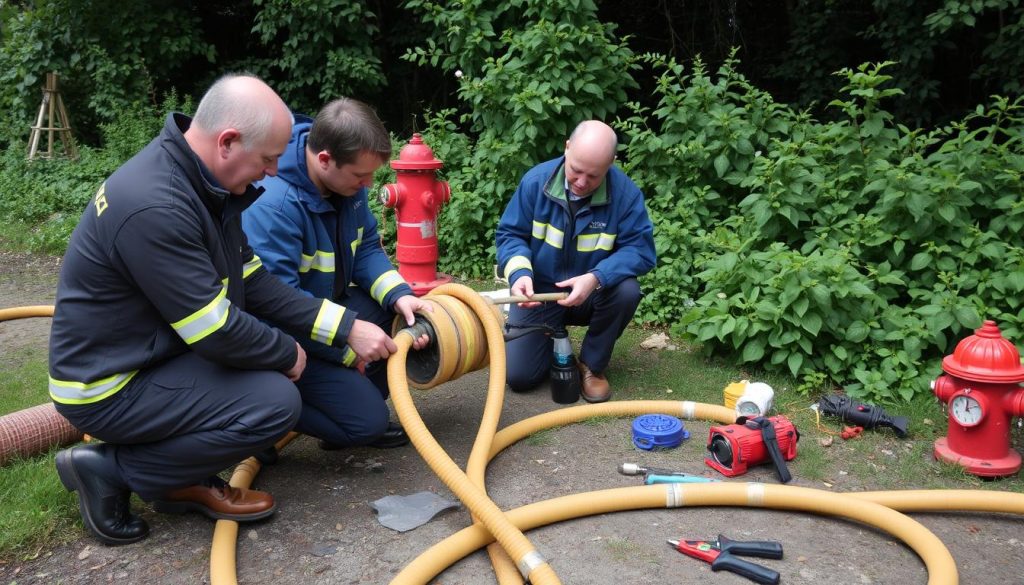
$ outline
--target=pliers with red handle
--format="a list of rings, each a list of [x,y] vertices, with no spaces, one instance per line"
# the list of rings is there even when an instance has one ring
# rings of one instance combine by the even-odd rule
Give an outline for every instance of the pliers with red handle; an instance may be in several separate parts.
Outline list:
[[[739,541],[730,539],[720,534],[717,540],[669,540],[668,543],[682,553],[709,563],[713,571],[725,570],[747,578],[757,583],[768,585],[777,585],[780,581],[780,574],[776,571],[739,558],[734,555],[739,555],[780,560],[783,556],[782,544],[776,541]]]

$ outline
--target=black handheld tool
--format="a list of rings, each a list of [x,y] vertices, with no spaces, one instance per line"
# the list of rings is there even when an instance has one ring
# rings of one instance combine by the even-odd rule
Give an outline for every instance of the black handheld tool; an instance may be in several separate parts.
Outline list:
[[[709,563],[713,571],[725,570],[747,578],[757,583],[769,585],[777,585],[780,581],[780,574],[776,571],[739,558],[735,555],[752,556],[762,558],[781,559],[783,555],[782,544],[775,541],[738,541],[729,539],[720,534],[718,539],[713,541],[697,540],[669,540],[668,543],[682,553]]]
[[[876,406],[859,402],[845,396],[837,395],[821,397],[817,407],[821,414],[840,417],[846,422],[860,426],[867,430],[877,427],[887,427],[893,429],[899,438],[905,438],[908,433],[908,418],[900,416],[890,416],[882,409]]]

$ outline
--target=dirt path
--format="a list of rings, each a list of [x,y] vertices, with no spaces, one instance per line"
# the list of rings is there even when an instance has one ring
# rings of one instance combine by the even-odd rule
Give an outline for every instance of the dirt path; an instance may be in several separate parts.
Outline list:
[[[60,258],[51,256],[22,254],[0,251],[0,309],[33,305],[52,305],[54,301],[57,277],[60,265]],[[31,318],[0,323],[0,354],[6,359],[20,360],[27,351],[45,350],[48,339],[51,319],[47,318]]]
[[[363,448],[323,453],[310,438],[301,438],[283,451],[280,462],[260,473],[255,484],[274,493],[279,503],[277,515],[264,522],[240,526],[237,550],[239,583],[334,584],[386,583],[423,551],[471,523],[465,508],[443,512],[425,525],[401,534],[380,525],[369,503],[385,496],[430,490],[446,498],[454,498],[411,446],[384,451]],[[929,578],[917,555],[889,536],[867,526],[843,520],[769,510],[737,508],[684,508],[606,514],[530,531],[529,535],[565,583],[653,583],[735,585],[751,582],[726,572],[712,573],[707,565],[671,550],[665,541],[671,538],[711,538],[721,533],[739,539],[771,539],[783,541],[786,559],[760,562],[781,572],[783,584],[925,584]],[[495,460],[488,476],[489,492],[503,509],[577,492],[638,485],[637,479],[619,475],[615,468],[624,461],[710,474],[701,462],[708,423],[686,422],[692,438],[676,450],[651,453],[636,450],[629,440],[630,420],[620,419],[582,423],[544,433],[513,446]],[[84,535],[73,543],[42,552],[36,560],[0,566],[0,583],[104,584],[109,583],[172,584],[209,582],[209,547],[214,524],[198,516],[164,516],[139,507],[153,529],[149,539],[121,548],[104,547]],[[1019,516],[956,513],[913,515],[943,541],[957,561],[961,584],[1024,583],[1024,533]],[[457,462],[464,466],[483,406],[487,372],[477,372],[416,396],[424,421]],[[0,306],[51,303],[54,260],[3,255]],[[0,323],[0,348],[6,356],[16,348],[44,349],[49,320],[31,319],[15,328]],[[435,584],[485,584],[494,582],[486,554],[477,551],[441,574]],[[542,389],[526,395],[508,394],[501,426],[557,407]],[[835,475],[832,491],[874,490],[872,479]],[[741,479],[776,483],[769,469],[759,467]],[[790,485],[829,489],[798,477]],[[902,442],[895,439],[885,448],[900,457]]]

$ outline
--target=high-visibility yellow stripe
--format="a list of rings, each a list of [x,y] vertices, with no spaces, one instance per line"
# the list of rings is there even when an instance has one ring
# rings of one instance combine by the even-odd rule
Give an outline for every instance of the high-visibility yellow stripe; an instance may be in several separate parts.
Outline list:
[[[351,248],[353,256],[356,254],[356,251],[362,241],[364,230],[363,226],[362,227],[357,228],[357,234],[356,238],[351,243]]]
[[[49,394],[54,401],[65,404],[84,404],[97,402],[115,393],[124,387],[139,370],[113,375],[106,378],[89,383],[59,380],[49,376]]]
[[[350,347],[346,347],[343,356],[342,363],[347,367],[351,367],[355,363],[357,359],[357,355],[355,353]]]
[[[532,234],[534,238],[542,240],[549,245],[557,249],[562,249],[564,238],[564,232],[548,224],[535,221],[534,220]]]
[[[318,250],[312,255],[308,255],[302,254],[298,272],[303,273],[313,270],[329,273],[335,272],[335,253]]]
[[[371,296],[378,304],[382,304],[387,294],[396,287],[406,282],[396,270],[390,270],[383,273],[372,285],[370,291]]]
[[[592,252],[598,250],[603,250],[612,251],[616,238],[615,234],[598,233],[600,234],[587,234],[579,236],[577,246],[577,251],[584,252]]]
[[[200,341],[222,327],[227,320],[231,304],[227,297],[227,289],[225,285],[215,298],[203,308],[182,320],[171,324],[180,337],[189,345]]]
[[[521,269],[527,269],[532,271],[532,264],[528,258],[524,256],[515,256],[510,258],[505,267],[505,276],[506,280],[510,280],[513,273]]]
[[[243,279],[247,278],[258,269],[262,265],[262,261],[258,256],[254,254],[252,259],[248,262],[243,265]]]
[[[345,311],[345,308],[325,299],[314,323],[310,336],[313,340],[321,342],[328,345],[332,344]]]

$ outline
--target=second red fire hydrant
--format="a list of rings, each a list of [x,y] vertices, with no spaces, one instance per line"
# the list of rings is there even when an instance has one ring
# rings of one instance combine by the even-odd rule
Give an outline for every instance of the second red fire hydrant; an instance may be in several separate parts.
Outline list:
[[[397,175],[396,183],[387,184],[379,191],[382,205],[396,210],[397,235],[396,254],[399,273],[410,285],[418,297],[441,285],[452,281],[450,276],[436,272],[438,256],[437,217],[442,206],[450,200],[450,188],[448,182],[436,180],[436,171],[442,168],[443,163],[434,157],[432,150],[423,141],[419,133],[415,133],[409,143],[400,150],[399,158],[390,162]]]
[[[981,328],[958,344],[953,353],[943,359],[942,366],[947,375],[940,376],[932,384],[933,393],[948,406],[949,418],[947,436],[935,440],[934,457],[964,467],[965,471],[976,476],[993,478],[1014,475],[1021,467],[1021,455],[1010,446],[1011,418],[1024,416],[1024,389],[1019,385],[1024,379],[1024,370],[1019,353],[1013,343],[1003,337],[995,322],[986,320]]]

